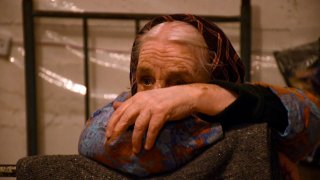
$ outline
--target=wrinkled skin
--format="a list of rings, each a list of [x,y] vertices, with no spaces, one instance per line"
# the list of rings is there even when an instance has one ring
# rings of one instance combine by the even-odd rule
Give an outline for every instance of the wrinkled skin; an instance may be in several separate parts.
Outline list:
[[[168,121],[179,120],[192,114],[198,112],[210,115],[216,115],[237,99],[237,95],[216,85],[206,84],[209,80],[209,75],[203,71],[199,71],[201,68],[199,64],[199,60],[197,60],[189,47],[181,43],[154,39],[156,40],[149,40],[143,43],[140,51],[136,77],[138,88],[138,92],[133,96],[122,103],[118,102],[114,103],[115,110],[107,126],[106,135],[109,142],[125,131],[129,126],[134,124],[134,128],[132,138],[133,150],[134,154],[140,152],[142,144],[142,138],[146,133],[146,139],[144,147],[147,151],[152,148],[159,132],[163,126]]]

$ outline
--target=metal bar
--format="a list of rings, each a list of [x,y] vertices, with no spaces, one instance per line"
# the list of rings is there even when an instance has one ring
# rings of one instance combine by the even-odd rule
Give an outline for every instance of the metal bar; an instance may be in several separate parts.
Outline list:
[[[241,11],[241,36],[241,46],[240,44],[241,59],[243,60],[245,67],[246,71],[244,72],[246,73],[245,80],[246,82],[250,82],[251,81],[251,77],[250,73],[251,69],[251,11],[250,0],[242,0]]]
[[[163,15],[165,14],[133,14],[113,13],[108,13],[88,12],[79,12],[59,11],[43,11],[39,10],[34,12],[34,16],[39,17],[43,17],[64,18],[78,18],[99,19],[106,19],[127,20],[131,20],[135,19],[142,20],[146,20],[154,18],[154,17]],[[216,22],[240,22],[242,17],[238,16],[210,16],[202,15],[204,16],[199,15],[202,17]]]
[[[85,116],[86,120],[88,120],[90,115],[90,91],[89,74],[89,58],[88,41],[88,22],[87,18],[83,18],[83,44],[84,62],[84,84],[86,88],[85,101]]]
[[[33,5],[32,0],[23,0],[23,34],[24,38],[25,58],[25,72],[26,102],[27,138],[27,153],[29,156],[38,154],[38,140],[37,136],[38,132],[37,127],[37,105],[36,72],[37,74],[36,66],[35,53],[36,55],[35,48],[34,24],[33,9]]]

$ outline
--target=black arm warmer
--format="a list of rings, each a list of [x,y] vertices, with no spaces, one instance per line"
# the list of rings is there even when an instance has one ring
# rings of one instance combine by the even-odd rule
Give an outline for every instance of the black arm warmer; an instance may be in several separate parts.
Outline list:
[[[224,88],[232,91],[238,94],[238,99],[225,109],[225,110],[214,116],[210,116],[202,114],[198,115],[201,119],[211,122],[220,122],[224,129],[228,129],[233,126],[242,124],[267,122],[269,126],[283,133],[288,125],[287,111],[279,98],[272,92],[270,88],[258,85],[244,84],[238,84],[222,81],[212,81],[211,84],[216,84]]]

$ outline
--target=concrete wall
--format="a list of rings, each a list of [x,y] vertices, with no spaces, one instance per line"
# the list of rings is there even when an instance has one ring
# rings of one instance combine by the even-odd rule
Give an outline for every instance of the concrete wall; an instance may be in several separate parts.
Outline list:
[[[41,154],[72,154],[77,153],[77,141],[84,123],[83,68],[81,50],[81,22],[76,20],[42,19],[37,22],[37,48],[39,113],[39,138]],[[252,2],[253,29],[252,72],[254,81],[262,81],[278,85],[285,85],[274,60],[272,52],[317,40],[320,35],[319,10],[320,0],[260,0]],[[12,37],[12,47],[8,57],[0,57],[0,163],[14,163],[20,158],[26,155],[26,120],[25,115],[24,54],[23,50],[21,0],[0,0],[0,35]],[[128,89],[129,85],[128,78],[128,67],[131,44],[134,36],[134,24],[129,22],[90,20],[90,36],[91,78],[92,98],[91,111],[104,104],[121,91]],[[189,0],[110,0],[106,1],[94,0],[87,1],[83,0],[64,1],[60,0],[37,0],[35,8],[42,9],[82,11],[155,13],[192,13],[206,15],[234,15],[239,13],[240,1],[230,0],[221,1],[217,0],[201,0],[197,1]],[[239,50],[239,24],[222,24],[221,26],[229,36],[235,47]]]

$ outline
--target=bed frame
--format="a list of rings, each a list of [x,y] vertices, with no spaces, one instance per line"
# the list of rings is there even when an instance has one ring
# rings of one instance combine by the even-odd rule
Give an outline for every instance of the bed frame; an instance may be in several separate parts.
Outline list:
[[[131,20],[135,22],[135,32],[137,33],[140,28],[140,21],[145,20],[149,20],[156,16],[162,15],[160,14],[113,13],[89,12],[52,11],[35,10],[33,7],[33,0],[23,0],[23,30],[25,54],[25,73],[26,97],[27,143],[27,156],[38,155],[38,134],[37,125],[38,121],[37,110],[37,81],[36,48],[35,35],[36,25],[35,20],[41,18],[59,18],[64,19],[68,18],[81,19],[82,21],[84,65],[84,84],[87,89],[87,92],[85,96],[85,119],[89,118],[90,91],[89,87],[89,61],[88,38],[89,37],[88,30],[88,20],[92,19],[121,20]],[[236,22],[240,23],[240,49],[241,57],[246,67],[246,75],[245,80],[250,82],[251,46],[251,9],[250,0],[241,0],[241,13],[237,16],[200,16],[215,22],[226,23],[232,23]],[[6,165],[0,164],[0,177],[15,177],[15,165]]]

